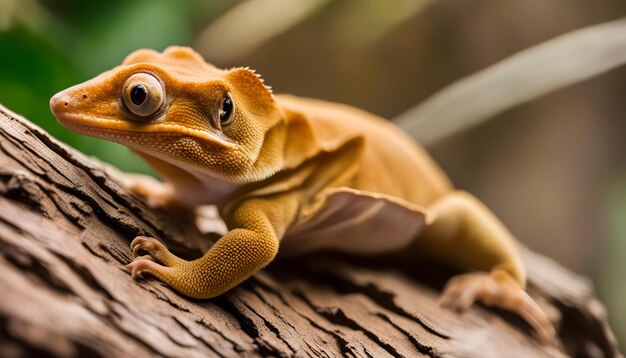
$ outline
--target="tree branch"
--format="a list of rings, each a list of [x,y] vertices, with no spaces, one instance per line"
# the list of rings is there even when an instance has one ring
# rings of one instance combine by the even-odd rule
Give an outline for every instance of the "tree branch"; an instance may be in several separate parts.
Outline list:
[[[1,357],[43,354],[63,356],[101,355],[106,356],[274,356],[441,356],[452,355],[477,356],[500,355],[513,351],[521,356],[599,355],[612,356],[619,354],[602,305],[593,297],[590,282],[567,271],[542,256],[523,251],[530,273],[530,292],[561,326],[559,346],[543,348],[535,341],[529,328],[519,319],[504,312],[475,307],[461,315],[440,308],[437,304],[440,286],[451,273],[448,269],[425,264],[409,264],[395,268],[392,260],[363,261],[320,253],[294,262],[280,261],[219,298],[208,300],[189,300],[153,280],[133,282],[125,265],[132,261],[128,242],[139,234],[159,238],[180,255],[194,257],[206,250],[215,235],[200,232],[189,223],[147,206],[140,198],[126,191],[118,182],[122,174],[62,144],[31,123],[0,106],[0,350]],[[219,219],[205,219],[204,227],[220,228]]]

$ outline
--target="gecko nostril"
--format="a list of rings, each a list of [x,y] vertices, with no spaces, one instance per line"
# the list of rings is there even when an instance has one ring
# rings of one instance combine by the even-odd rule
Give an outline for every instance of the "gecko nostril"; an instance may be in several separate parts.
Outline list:
[[[83,99],[87,99],[88,96],[85,94],[83,94],[82,97]]]
[[[68,106],[68,102],[64,102],[64,106],[68,107],[66,106]]]

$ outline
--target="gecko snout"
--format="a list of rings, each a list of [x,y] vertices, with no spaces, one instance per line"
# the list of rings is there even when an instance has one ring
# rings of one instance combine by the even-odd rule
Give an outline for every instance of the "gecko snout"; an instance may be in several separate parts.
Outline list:
[[[52,113],[61,124],[67,124],[68,122],[85,124],[89,121],[91,126],[99,126],[98,120],[103,119],[115,119],[120,117],[120,109],[119,98],[114,88],[106,83],[98,82],[92,80],[71,87],[57,93],[50,99],[49,104]]]
[[[52,113],[59,123],[74,130],[78,130],[75,126],[86,126],[84,125],[99,127],[99,119],[106,119],[116,116],[110,110],[115,107],[107,103],[99,100],[93,96],[86,90],[78,85],[57,93],[49,101],[50,108]]]
[[[52,97],[49,102],[51,110],[54,116],[58,118],[64,114],[75,112],[80,108],[85,107],[86,103],[85,103],[90,97],[85,93],[80,93],[83,91],[75,91],[70,88],[63,91],[59,92]]]
[[[49,105],[50,103],[50,108],[54,116],[56,117],[64,111],[69,105],[69,98],[66,97],[65,90],[54,95],[50,100]]]
[[[58,121],[62,124],[69,122],[72,118],[72,113],[76,113],[72,97],[68,95],[67,90],[60,92],[56,94],[51,98],[49,103],[51,111],[54,116]]]

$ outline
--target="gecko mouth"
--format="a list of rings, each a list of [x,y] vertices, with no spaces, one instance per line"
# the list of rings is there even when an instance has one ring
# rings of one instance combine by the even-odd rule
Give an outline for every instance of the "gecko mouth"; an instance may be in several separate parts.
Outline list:
[[[101,117],[76,113],[71,111],[68,101],[60,93],[54,96],[50,102],[51,111],[59,123],[71,130],[83,135],[115,141],[121,144],[131,146],[136,138],[140,136],[145,139],[152,137],[177,137],[186,136],[194,138],[208,144],[228,150],[237,150],[236,144],[203,131],[183,126],[179,124],[168,123],[161,121],[154,121],[147,123],[141,123],[133,122],[112,118]]]

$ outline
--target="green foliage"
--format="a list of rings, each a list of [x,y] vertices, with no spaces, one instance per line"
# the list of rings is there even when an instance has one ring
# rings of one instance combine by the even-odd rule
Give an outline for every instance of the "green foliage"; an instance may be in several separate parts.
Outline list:
[[[56,137],[86,153],[111,163],[126,171],[150,173],[150,168],[126,149],[116,144],[74,134],[59,125],[50,113],[48,102],[52,95],[63,89],[88,79],[119,64],[127,54],[139,48],[150,48],[161,50],[169,45],[188,45],[195,27],[210,21],[218,7],[215,2],[153,0],[93,2],[89,1],[66,0],[51,2],[14,1],[11,7],[0,11],[11,14],[9,27],[0,32],[0,103],[34,121]]]
[[[55,123],[51,123],[53,118],[48,107],[48,100],[56,91],[79,81],[80,77],[77,71],[70,63],[65,55],[57,51],[45,40],[21,26],[17,26],[8,31],[0,33],[0,47],[8,50],[6,55],[0,56],[0,102],[6,106],[36,121],[56,136],[62,136],[63,130]]]

